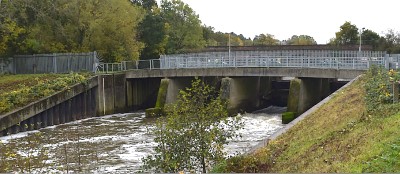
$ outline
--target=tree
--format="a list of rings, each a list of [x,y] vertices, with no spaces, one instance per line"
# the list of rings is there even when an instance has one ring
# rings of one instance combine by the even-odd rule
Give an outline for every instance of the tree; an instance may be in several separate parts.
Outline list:
[[[203,32],[203,38],[206,42],[206,46],[218,46],[218,42],[219,41],[215,40],[216,33],[214,31],[215,29],[213,27],[204,25],[202,26]]]
[[[362,32],[362,36],[361,40],[363,45],[371,45],[375,51],[379,46],[379,41],[381,37],[375,32],[371,30],[367,29]]]
[[[254,45],[260,46],[273,45],[277,45],[279,44],[279,40],[275,39],[274,35],[268,34],[262,34],[255,36],[255,37],[253,41]]]
[[[131,0],[131,2],[138,6],[144,7],[143,8],[147,11],[151,11],[155,6],[156,8],[157,4],[156,0]]]
[[[150,59],[156,59],[160,57],[160,55],[165,54],[165,51],[168,39],[167,34],[167,29],[165,25],[164,21],[158,8],[154,8],[152,11],[148,11],[147,15],[139,26],[139,34],[140,32],[139,38],[144,44],[144,48],[141,53],[141,59],[147,60]]]
[[[340,45],[353,45],[358,43],[359,39],[359,35],[358,28],[354,25],[353,25],[349,22],[346,21],[341,27],[340,25],[340,31],[338,32],[336,32],[336,36],[335,38],[331,40],[331,44]]]
[[[287,44],[290,45],[316,45],[317,43],[314,39],[313,37],[307,35],[303,35],[297,36],[298,35],[293,35],[292,37],[287,40]]]
[[[5,21],[7,18],[16,23],[16,25],[24,29],[26,34],[12,50],[16,50],[12,54],[52,53],[57,52],[77,52],[98,51],[105,61],[110,62],[117,62],[123,60],[133,60],[137,59],[142,48],[143,44],[137,40],[137,26],[144,16],[144,11],[140,8],[127,1],[112,0],[106,1],[89,0],[85,1],[73,0],[60,0],[56,1],[52,0],[31,1],[21,0],[14,0],[12,1],[3,1],[0,7],[0,21]]]
[[[206,43],[203,38],[203,33],[200,20],[198,15],[186,4],[179,0],[161,0],[161,13],[167,28],[167,38],[166,53],[168,54],[181,53],[190,50],[194,50],[199,49],[204,47]]]
[[[13,52],[16,52],[15,48],[18,48],[18,45],[24,44],[23,42],[23,38],[26,32],[25,29],[24,29],[19,26],[13,21],[9,19],[5,19],[2,21],[0,21],[0,58],[3,57],[11,56]]]
[[[385,44],[385,50],[389,53],[393,54],[400,53],[400,33],[395,32],[395,31],[391,29],[386,32],[384,37],[385,39],[384,46]]]
[[[215,164],[223,159],[225,154],[223,150],[223,145],[227,143],[227,139],[231,138],[238,135],[234,132],[242,126],[238,117],[228,118],[227,104],[213,88],[196,78],[192,83],[192,87],[180,91],[177,102],[166,108],[166,116],[158,119],[155,127],[152,132],[155,136],[155,141],[158,145],[155,148],[155,154],[144,159],[144,168],[148,170],[155,170],[155,172],[168,172],[175,173],[181,171],[196,171],[206,173],[209,166]]]

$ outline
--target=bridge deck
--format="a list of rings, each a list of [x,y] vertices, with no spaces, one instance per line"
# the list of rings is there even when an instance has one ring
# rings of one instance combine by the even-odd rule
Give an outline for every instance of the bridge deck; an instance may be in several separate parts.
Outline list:
[[[249,67],[245,68],[237,68],[227,67],[225,68],[208,68],[186,69],[163,69],[131,70],[126,72],[126,78],[160,78],[167,77],[171,78],[176,77],[196,77],[194,76],[203,77],[211,76],[222,77],[240,77],[253,76],[255,77],[260,76],[283,77],[299,77],[322,78],[331,78],[348,79],[352,79],[366,71],[364,70],[345,70],[329,69],[307,68],[253,68]]]

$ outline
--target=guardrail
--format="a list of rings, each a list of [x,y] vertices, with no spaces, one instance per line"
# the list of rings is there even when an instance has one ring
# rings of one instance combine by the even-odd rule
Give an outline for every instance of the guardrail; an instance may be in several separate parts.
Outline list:
[[[140,69],[180,69],[201,68],[248,67],[268,67],[311,68],[334,69],[344,69],[365,70],[369,68],[372,64],[379,65],[389,68],[397,67],[400,59],[392,57],[384,52],[362,51],[363,52],[353,51],[323,51],[301,50],[294,51],[270,51],[236,52],[231,53],[223,52],[204,53],[194,54],[166,55],[161,56],[160,59],[130,61],[126,61],[119,63],[100,63],[96,72],[101,73],[107,73],[121,71]]]
[[[123,61],[119,63],[101,63],[97,66],[96,71],[96,73],[107,73],[120,72],[129,70],[148,69],[160,69],[160,59],[153,59],[151,60],[147,60],[127,61]]]
[[[320,57],[316,58],[310,57],[298,57],[294,56],[290,57],[272,56],[270,57],[234,57],[230,59],[218,58],[199,57],[193,58],[167,58],[161,60],[161,69],[195,68],[212,68],[235,67],[281,67],[304,68],[343,69],[351,69],[360,70],[368,69],[371,64],[386,66],[386,61],[385,57],[326,57]]]

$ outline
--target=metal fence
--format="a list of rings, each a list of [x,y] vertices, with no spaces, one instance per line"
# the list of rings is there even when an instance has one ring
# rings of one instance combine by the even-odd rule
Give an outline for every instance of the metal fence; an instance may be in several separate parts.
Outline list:
[[[13,59],[11,58],[0,58],[0,74],[9,73],[13,73]]]
[[[389,63],[389,68],[392,69],[399,69],[400,67],[400,54],[391,54],[387,55]]]
[[[90,52],[88,53],[62,53],[46,54],[24,55],[17,55],[12,58],[12,73],[17,74],[25,74],[48,73],[68,73],[72,71],[77,72],[84,71],[95,72],[96,68],[100,63],[97,57],[96,52]]]
[[[386,54],[387,53],[378,51],[340,51],[318,50],[281,50],[279,51],[248,51],[226,52],[214,52],[191,54],[182,54],[161,56],[161,69],[192,68],[207,68],[230,67],[294,67],[322,68],[345,69],[368,69],[371,64],[375,64],[387,67]]]
[[[150,60],[146,60],[128,61],[123,61],[120,63],[101,63],[98,65],[96,69],[96,73],[109,73],[122,71],[140,69],[160,69],[160,59],[154,59]]]
[[[185,54],[166,55],[161,56],[160,59],[134,61],[109,64],[106,63],[102,64],[98,67],[96,72],[103,73],[139,69],[161,69],[204,68],[242,67],[272,67],[313,68],[338,69],[349,69],[364,70],[369,68],[371,64],[380,65],[390,69],[396,66],[400,60],[400,55],[389,55],[385,52],[375,51],[347,51],[313,50],[281,50],[277,51],[246,51],[224,52],[209,52]]]

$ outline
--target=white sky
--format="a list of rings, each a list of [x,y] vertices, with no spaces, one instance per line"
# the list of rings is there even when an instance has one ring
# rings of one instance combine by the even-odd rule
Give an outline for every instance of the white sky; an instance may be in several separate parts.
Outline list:
[[[199,16],[203,24],[214,27],[216,31],[229,32],[234,32],[237,34],[242,34],[246,37],[254,38],[254,36],[263,33],[268,33],[274,35],[277,39],[282,40],[288,39],[293,35],[310,35],[320,44],[324,44],[328,42],[330,38],[335,37],[335,32],[339,31],[339,27],[347,20],[354,24],[359,28],[366,28],[381,34],[389,29],[400,31],[400,0],[181,0],[190,6]]]

